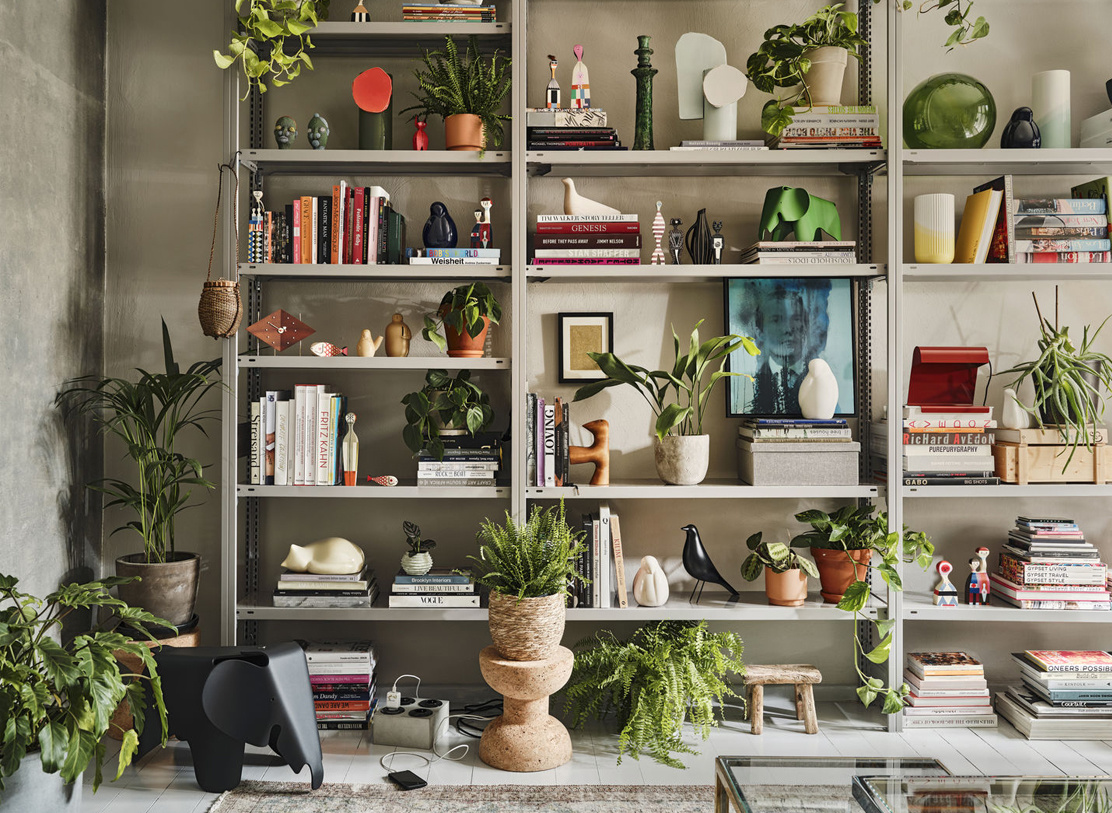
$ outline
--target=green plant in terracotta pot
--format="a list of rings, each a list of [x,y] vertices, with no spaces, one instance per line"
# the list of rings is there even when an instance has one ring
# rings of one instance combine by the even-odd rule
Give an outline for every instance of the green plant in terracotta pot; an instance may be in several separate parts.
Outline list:
[[[489,395],[470,380],[471,370],[460,370],[454,378],[445,369],[427,371],[423,389],[404,396],[406,425],[403,429],[403,439],[407,446],[415,455],[424,450],[438,459],[443,459],[444,446],[441,436],[468,434],[473,436],[489,427],[494,417]]]
[[[453,289],[445,294],[436,313],[425,316],[422,336],[453,358],[483,358],[485,340],[490,324],[499,324],[502,314],[501,305],[485,283],[475,282]]]
[[[769,603],[778,606],[801,606],[807,598],[807,577],[819,578],[819,573],[815,564],[798,553],[788,544],[762,541],[762,531],[748,537],[746,544],[751,552],[741,565],[741,575],[749,582],[755,581],[765,570],[765,590]]]

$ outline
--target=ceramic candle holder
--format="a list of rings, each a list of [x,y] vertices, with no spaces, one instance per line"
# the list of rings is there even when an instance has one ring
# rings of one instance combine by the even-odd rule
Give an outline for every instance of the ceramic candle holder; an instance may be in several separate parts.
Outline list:
[[[952,263],[955,255],[955,198],[952,193],[917,195],[914,200],[914,252],[916,263],[944,264]]]
[[[1070,72],[1065,70],[1052,70],[1035,74],[1032,79],[1032,108],[1035,122],[1039,129],[1041,138],[1041,149],[1068,148],[1072,146],[1071,131]]]

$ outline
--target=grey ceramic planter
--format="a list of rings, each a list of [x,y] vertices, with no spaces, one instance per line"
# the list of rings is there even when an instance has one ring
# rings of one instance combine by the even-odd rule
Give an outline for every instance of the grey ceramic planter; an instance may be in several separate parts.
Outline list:
[[[58,773],[48,774],[43,771],[39,752],[26,755],[21,761],[18,770],[10,777],[5,778],[5,790],[0,795],[0,813],[28,813],[32,811],[80,811],[83,787],[80,776],[73,784],[64,784]]]
[[[662,440],[654,437],[655,460],[658,477],[666,483],[677,485],[697,485],[705,479],[709,465],[709,435],[696,435],[692,436],[667,436]]]

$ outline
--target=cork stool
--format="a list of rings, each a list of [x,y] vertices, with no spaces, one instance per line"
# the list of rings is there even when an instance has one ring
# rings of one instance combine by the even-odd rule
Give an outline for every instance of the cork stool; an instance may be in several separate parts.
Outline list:
[[[751,733],[759,735],[763,732],[764,685],[794,685],[797,719],[802,720],[807,734],[818,734],[818,728],[812,686],[822,680],[821,672],[813,665],[799,664],[788,664],[784,665],[747,665],[744,679],[748,693],[750,709]]]

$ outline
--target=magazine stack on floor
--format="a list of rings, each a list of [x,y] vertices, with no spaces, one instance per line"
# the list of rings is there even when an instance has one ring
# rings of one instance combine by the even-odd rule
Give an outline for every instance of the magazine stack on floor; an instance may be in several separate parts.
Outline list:
[[[1107,582],[1107,566],[1101,561],[1098,549],[1086,540],[1078,525],[1069,518],[1019,516],[999,557],[999,572],[991,574],[992,593],[1003,601],[1024,609],[1039,610],[1108,610],[1112,608]]]
[[[1019,670],[1022,683],[1008,687],[1007,691],[996,695],[996,709],[1029,739],[1104,740],[1112,738],[1112,654],[1105,651],[1029,650],[1011,655]]]
[[[981,728],[997,726],[997,716],[993,711],[982,663],[963,652],[922,652],[908,653],[904,677],[911,688],[908,704],[903,711],[903,728]]]
[[[318,730],[355,730],[366,729],[375,705],[375,669],[376,661],[372,644],[365,641],[351,642],[302,642],[308,666]]]

